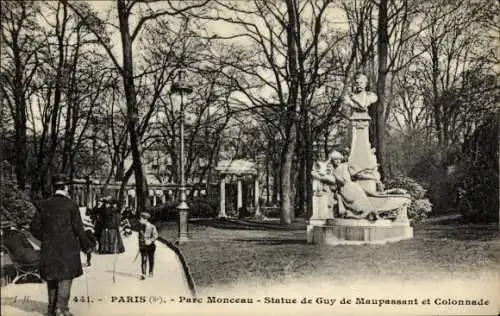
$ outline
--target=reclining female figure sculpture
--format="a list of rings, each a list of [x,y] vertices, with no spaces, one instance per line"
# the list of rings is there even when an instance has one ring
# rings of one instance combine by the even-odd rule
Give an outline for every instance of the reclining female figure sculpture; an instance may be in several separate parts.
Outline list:
[[[329,161],[323,163],[323,170],[313,170],[312,175],[315,179],[326,185],[330,186],[330,197],[332,200],[336,196],[336,202],[331,202],[326,205],[333,207],[336,203],[337,207],[336,213],[332,211],[332,217],[338,217],[364,219],[365,218],[371,221],[381,218],[395,219],[398,218],[402,219],[406,217],[406,208],[410,202],[409,197],[404,190],[399,189],[384,191],[376,191],[366,190],[354,180],[352,178],[349,172],[348,163],[341,163],[343,156],[338,151],[333,151],[329,156]],[[317,211],[323,216],[326,211],[324,203],[317,206],[322,209]]]

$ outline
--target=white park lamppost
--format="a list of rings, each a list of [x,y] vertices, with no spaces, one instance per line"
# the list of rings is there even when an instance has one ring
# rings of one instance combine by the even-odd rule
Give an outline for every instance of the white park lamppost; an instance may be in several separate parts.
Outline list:
[[[172,86],[171,91],[174,94],[180,94],[180,168],[180,185],[179,189],[180,193],[180,202],[176,209],[179,211],[179,219],[178,242],[179,243],[185,242],[189,240],[188,233],[188,213],[189,207],[186,201],[186,187],[184,169],[185,158],[184,157],[184,123],[185,117],[183,96],[192,93],[193,89],[186,79],[186,74],[185,70],[179,70],[175,81]]]

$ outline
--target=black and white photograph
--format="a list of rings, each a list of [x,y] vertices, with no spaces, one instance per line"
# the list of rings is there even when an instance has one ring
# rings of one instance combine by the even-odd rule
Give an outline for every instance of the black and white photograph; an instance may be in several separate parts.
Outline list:
[[[0,2],[0,291],[2,316],[271,315],[500,315],[499,129],[500,111],[500,0],[4,0]]]

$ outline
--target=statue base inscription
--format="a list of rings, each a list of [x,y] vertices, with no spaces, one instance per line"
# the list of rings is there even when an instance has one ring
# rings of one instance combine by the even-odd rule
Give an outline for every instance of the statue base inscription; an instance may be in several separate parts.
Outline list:
[[[385,244],[383,243],[396,242],[413,238],[413,229],[410,225],[409,221],[405,222],[401,222],[384,219],[380,219],[374,222],[362,219],[340,219],[331,219],[326,223],[309,223],[307,230],[307,242],[313,244],[340,245]]]

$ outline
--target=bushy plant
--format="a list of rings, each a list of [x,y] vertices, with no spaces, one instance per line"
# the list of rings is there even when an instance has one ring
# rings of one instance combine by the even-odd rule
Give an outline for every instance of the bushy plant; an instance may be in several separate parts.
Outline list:
[[[192,199],[187,201],[189,208],[189,212],[188,214],[189,218],[212,218],[217,216],[217,207],[212,206],[213,202],[204,198],[198,198],[196,199]],[[149,211],[152,216],[151,221],[169,221],[178,220],[178,212],[177,207],[179,203],[178,201],[167,201],[169,202],[152,207]]]
[[[13,168],[8,162],[2,161],[0,164],[0,213],[2,220],[10,220],[20,227],[30,223],[31,220],[34,215],[36,210],[29,198],[25,193],[18,189],[17,182]]]
[[[165,203],[157,205],[151,208],[149,211],[151,215],[151,221],[164,221],[177,220],[178,218],[178,212],[176,208],[178,204],[178,202],[174,201],[169,201]]]
[[[190,208],[189,217],[204,218],[212,218],[217,216],[217,208],[212,206],[211,204],[203,199],[200,199],[202,198],[191,201],[189,204]]]
[[[499,159],[498,146],[498,115],[496,114],[490,116],[486,122],[476,130],[474,134],[464,143],[462,159],[458,167],[457,177],[458,181],[455,187],[456,193],[456,208],[463,215],[465,220],[471,222],[494,222],[498,221],[499,211],[499,199],[498,195],[499,181],[499,172],[498,163]]]
[[[408,217],[414,222],[418,222],[428,217],[428,215],[432,210],[432,204],[429,199],[425,197],[426,191],[423,186],[413,179],[408,177],[397,177],[386,182],[386,189],[390,189],[397,188],[403,189],[407,191],[411,198],[411,203],[408,209]]]

